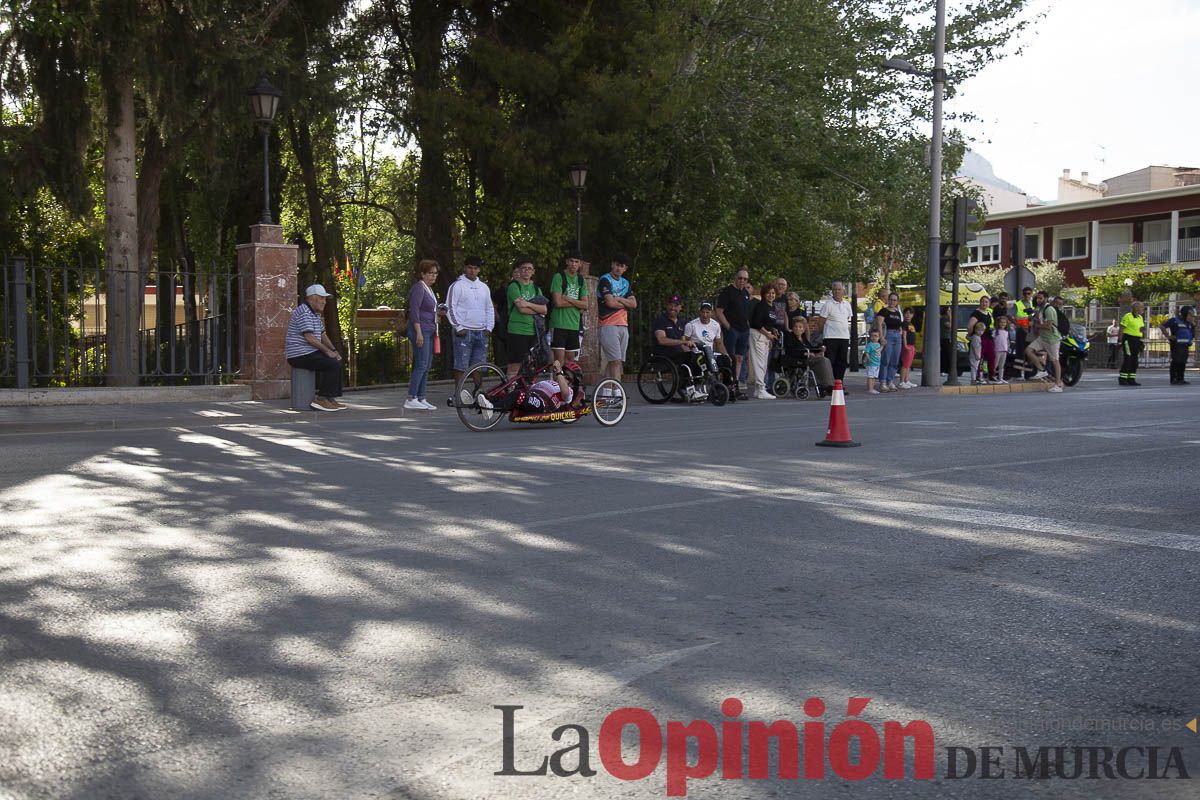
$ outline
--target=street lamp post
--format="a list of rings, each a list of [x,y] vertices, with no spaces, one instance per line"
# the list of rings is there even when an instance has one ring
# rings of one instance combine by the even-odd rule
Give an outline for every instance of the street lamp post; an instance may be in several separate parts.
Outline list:
[[[940,380],[940,253],[941,243],[940,234],[941,214],[940,205],[942,162],[942,107],[946,73],[944,68],[946,0],[936,0],[934,68],[931,72],[924,72],[903,59],[892,58],[882,63],[885,68],[930,78],[933,84],[932,131],[930,154],[931,185],[928,253],[926,280],[926,303],[923,323],[924,331],[922,386],[937,386]],[[956,354],[952,353],[949,367],[951,376],[957,374]],[[954,324],[952,320],[951,348],[955,347]]]
[[[577,202],[576,217],[576,254],[582,254],[582,229],[581,225],[582,219],[582,195],[586,180],[588,169],[586,164],[578,163],[569,168],[569,178],[572,186],[576,193]]]
[[[263,143],[264,205],[260,224],[274,224],[270,208],[269,183],[269,132],[277,112],[282,92],[263,78],[256,86],[248,90],[255,116],[262,130]]]

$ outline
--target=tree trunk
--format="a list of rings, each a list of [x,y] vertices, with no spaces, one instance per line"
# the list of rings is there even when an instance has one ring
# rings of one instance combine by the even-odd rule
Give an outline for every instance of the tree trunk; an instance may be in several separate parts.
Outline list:
[[[454,267],[455,200],[447,158],[449,136],[445,113],[441,106],[439,94],[448,90],[443,69],[444,43],[450,18],[448,4],[439,0],[412,0],[411,7],[413,80],[412,112],[414,132],[420,152],[416,204],[415,247],[417,259],[434,259],[441,265],[437,286],[443,299]],[[443,358],[443,375],[449,375],[450,358]],[[442,352],[447,353],[447,340],[442,343]]]
[[[105,162],[105,221],[107,382],[109,386],[137,386],[139,371],[138,342],[142,291],[138,281],[138,215],[136,165],[134,91],[132,74],[112,71],[105,87],[108,111],[106,125]]]
[[[289,138],[301,172],[309,218],[309,225],[312,236],[312,265],[299,276],[301,287],[307,286],[310,278],[329,287],[334,285],[332,265],[334,257],[341,249],[331,238],[322,201],[318,172],[313,149],[311,133],[307,118],[297,118],[289,113],[288,120]],[[326,305],[324,316],[327,334],[336,346],[342,347],[342,333],[337,312],[337,298],[333,297]]]

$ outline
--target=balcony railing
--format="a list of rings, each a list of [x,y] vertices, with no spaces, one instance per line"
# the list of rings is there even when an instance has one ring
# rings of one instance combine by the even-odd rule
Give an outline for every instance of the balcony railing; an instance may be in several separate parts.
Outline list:
[[[1145,255],[1149,264],[1154,265],[1170,263],[1171,242],[1166,240],[1137,243],[1101,246],[1099,250],[1098,268],[1106,268],[1116,265],[1120,256],[1124,253],[1131,253],[1133,260],[1137,260],[1141,255]],[[1200,238],[1178,239],[1177,263],[1200,261]]]

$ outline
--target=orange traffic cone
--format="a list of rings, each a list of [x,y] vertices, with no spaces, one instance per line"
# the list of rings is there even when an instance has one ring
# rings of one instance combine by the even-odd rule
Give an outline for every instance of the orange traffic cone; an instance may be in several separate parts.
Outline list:
[[[851,439],[845,407],[844,388],[841,380],[835,380],[831,398],[829,426],[825,440],[817,443],[817,446],[838,447],[856,447],[862,444]]]

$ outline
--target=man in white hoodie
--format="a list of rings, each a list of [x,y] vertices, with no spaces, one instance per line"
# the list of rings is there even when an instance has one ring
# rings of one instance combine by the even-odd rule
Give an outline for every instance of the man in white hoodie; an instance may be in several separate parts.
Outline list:
[[[464,262],[462,274],[449,288],[447,295],[447,315],[454,332],[454,375],[456,382],[470,367],[487,361],[488,333],[493,327],[495,313],[488,286],[478,277],[483,263],[479,256],[468,256]]]

